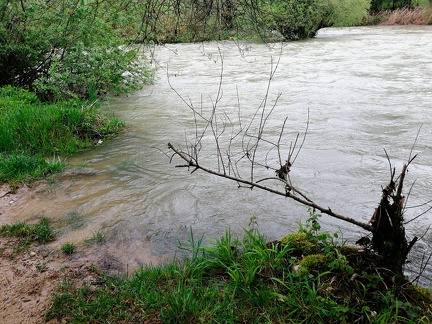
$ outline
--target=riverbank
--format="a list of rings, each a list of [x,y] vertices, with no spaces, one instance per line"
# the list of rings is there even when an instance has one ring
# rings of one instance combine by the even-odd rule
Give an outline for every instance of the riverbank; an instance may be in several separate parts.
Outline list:
[[[2,304],[0,308],[0,318],[14,324],[23,323],[30,324],[53,323],[63,323],[59,320],[46,320],[46,314],[52,304],[52,300],[59,288],[66,284],[70,284],[76,287],[92,287],[98,284],[100,274],[118,276],[128,272],[128,268],[119,262],[114,256],[110,254],[104,243],[90,238],[81,244],[76,244],[74,253],[70,255],[65,254],[60,247],[65,245],[60,231],[57,229],[52,231],[56,236],[55,240],[43,243],[32,243],[24,242],[22,237],[0,235],[0,296],[2,296]],[[22,209],[33,200],[39,199],[50,189],[50,183],[45,180],[32,182],[32,186],[24,185],[17,188],[4,184],[0,186],[0,218],[2,227],[19,222],[30,224],[40,221],[41,217],[35,214],[31,219],[19,220],[19,214]],[[148,264],[156,264],[155,258],[148,258]]]
[[[278,241],[267,242],[254,225],[241,237],[227,231],[221,238],[206,247],[191,234],[188,246],[182,246],[186,252],[183,259],[160,266],[147,266],[132,272],[125,272],[115,268],[115,261],[104,256],[104,249],[97,245],[69,254],[45,244],[53,239],[49,223],[41,218],[36,225],[3,225],[0,232],[1,286],[0,292],[4,302],[0,315],[17,323],[111,322],[115,323],[134,322],[151,323],[170,322],[207,323],[222,322],[237,323],[250,322],[361,323],[429,323],[432,319],[432,292],[405,282],[394,282],[391,273],[380,267],[375,254],[368,249],[367,242],[361,247],[345,246],[335,235],[320,231],[319,216],[311,214],[311,218],[295,233],[290,234]],[[91,262],[84,255],[95,255],[99,256],[99,262]]]
[[[97,275],[91,270],[91,266],[84,261],[72,260],[58,252],[50,250],[43,246],[31,246],[29,250],[18,253],[16,251],[20,239],[0,237],[0,294],[2,298],[2,305],[0,309],[0,317],[8,323],[20,324],[18,323],[37,324],[46,323],[45,314],[52,302],[52,298],[58,286],[66,282],[72,282],[76,285],[90,285],[97,280]],[[61,323],[53,320],[47,323]]]

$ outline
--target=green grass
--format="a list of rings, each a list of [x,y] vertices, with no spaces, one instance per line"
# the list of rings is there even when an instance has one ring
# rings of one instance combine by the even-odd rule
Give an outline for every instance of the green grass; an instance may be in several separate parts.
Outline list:
[[[245,231],[244,237],[240,238],[227,231],[224,236],[216,240],[209,246],[202,246],[202,240],[197,240],[191,235],[190,244],[184,248],[188,252],[185,260],[158,267],[145,267],[128,277],[122,278],[101,275],[98,286],[76,287],[70,284],[60,286],[46,319],[77,323],[257,323],[393,323],[432,323],[431,292],[425,293],[408,284],[397,286],[379,270],[375,268],[373,255],[360,257],[356,248],[343,247],[329,234],[318,232],[310,227],[301,227],[301,238],[285,240],[297,243],[285,244],[280,241],[269,242],[255,229]],[[305,257],[302,243],[295,240],[309,240],[308,250],[312,246],[319,249],[319,260],[309,260],[306,267],[300,264]],[[294,270],[299,264],[302,271]],[[424,297],[419,299],[416,293]]]
[[[5,224],[0,227],[0,236],[9,237],[16,237],[20,239],[20,241],[16,248],[16,252],[20,252],[22,250],[27,250],[30,244],[35,243],[40,243],[44,244],[49,242],[55,239],[55,234],[51,227],[47,218],[42,218],[35,224],[29,224],[24,222],[20,222],[12,224]]]
[[[72,255],[76,250],[76,246],[72,243],[66,243],[61,246],[61,250],[64,254],[68,255]]]
[[[105,235],[99,230],[95,232],[94,231],[91,237],[85,240],[85,244],[89,245],[96,244],[100,244],[104,242],[105,240]]]
[[[64,166],[62,161],[58,160],[59,159],[50,161],[42,156],[38,155],[33,156],[29,155],[13,154],[14,153],[6,154],[0,154],[0,183],[6,182],[19,183],[26,183],[36,179],[39,179],[49,174],[62,171]]]
[[[8,182],[18,184],[41,178],[48,174],[59,171],[64,167],[63,159],[90,147],[100,139],[117,132],[124,125],[117,118],[104,116],[96,105],[90,105],[85,102],[77,100],[54,103],[41,103],[34,94],[24,90],[7,86],[0,89],[0,183]]]

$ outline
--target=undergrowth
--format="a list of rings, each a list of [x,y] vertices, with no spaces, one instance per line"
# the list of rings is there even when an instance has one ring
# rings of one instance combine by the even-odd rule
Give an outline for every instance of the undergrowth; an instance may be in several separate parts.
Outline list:
[[[229,231],[208,246],[203,246],[202,239],[196,240],[191,233],[189,245],[185,249],[189,252],[185,260],[158,267],[144,267],[129,277],[120,278],[102,275],[97,286],[86,286],[60,285],[46,318],[66,322],[118,323],[284,323],[432,323],[431,292],[425,289],[421,290],[407,282],[402,285],[396,285],[384,269],[380,269],[375,256],[371,251],[345,246],[336,236],[320,231],[317,215],[311,215],[311,220],[301,227],[298,233],[291,234],[279,241],[267,242],[256,228],[245,230],[244,237],[240,238]]]

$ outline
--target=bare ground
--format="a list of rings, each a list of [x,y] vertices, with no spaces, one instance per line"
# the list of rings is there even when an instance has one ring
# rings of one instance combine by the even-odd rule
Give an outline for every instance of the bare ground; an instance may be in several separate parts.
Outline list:
[[[45,315],[50,306],[53,294],[58,286],[66,279],[81,284],[91,285],[97,282],[97,274],[92,270],[96,267],[105,272],[120,273],[123,269],[106,253],[101,253],[92,247],[74,254],[70,257],[66,256],[59,250],[50,249],[47,245],[32,245],[27,251],[16,252],[19,239],[0,236],[0,324],[17,324],[21,323],[32,324],[46,323]],[[0,186],[0,224],[16,223],[15,216],[19,211],[35,193],[33,189],[28,187],[23,187],[15,191],[6,186]],[[59,323],[56,321],[50,321],[48,323]],[[97,259],[93,255],[98,255]]]

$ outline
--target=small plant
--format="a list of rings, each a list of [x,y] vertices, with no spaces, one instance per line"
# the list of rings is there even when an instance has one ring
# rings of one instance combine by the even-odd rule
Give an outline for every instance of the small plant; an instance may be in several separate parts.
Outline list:
[[[52,241],[55,237],[54,233],[49,224],[49,220],[46,218],[41,218],[39,222],[35,224],[28,224],[24,222],[18,222],[20,223],[2,225],[0,229],[0,236],[9,236],[21,238],[28,244],[34,242],[42,243],[46,243]]]
[[[31,227],[33,232],[31,236],[33,240],[34,240],[40,243],[46,243],[51,241],[54,240],[55,236],[53,231],[49,224],[49,220],[46,218],[41,218],[39,222],[32,226]]]
[[[48,265],[45,263],[39,263],[37,264],[36,265],[36,269],[40,272],[42,273],[47,271],[48,269]]]
[[[99,230],[95,232],[94,231],[92,237],[86,240],[85,239],[85,243],[90,245],[91,244],[100,244],[104,242],[105,240],[105,235]]]
[[[64,243],[66,244],[62,245],[61,250],[64,254],[68,255],[72,255],[75,251],[76,250],[76,246],[72,243]]]

